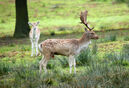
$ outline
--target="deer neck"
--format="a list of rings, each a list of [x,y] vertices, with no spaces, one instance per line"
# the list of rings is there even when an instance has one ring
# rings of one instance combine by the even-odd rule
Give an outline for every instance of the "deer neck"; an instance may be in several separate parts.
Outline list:
[[[84,45],[90,42],[91,43],[90,39],[89,39],[85,33],[83,35],[79,40],[79,45]]]
[[[86,34],[82,34],[84,35],[79,39],[79,46],[77,50],[77,53],[80,53],[80,51],[88,47],[88,46],[91,42],[89,38],[88,38]]]
[[[33,39],[35,39],[36,33],[36,29],[38,28],[34,28],[32,31]]]

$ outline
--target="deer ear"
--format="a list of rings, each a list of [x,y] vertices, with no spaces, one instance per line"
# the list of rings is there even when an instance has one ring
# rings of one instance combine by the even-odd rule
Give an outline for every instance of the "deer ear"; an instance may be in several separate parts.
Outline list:
[[[88,31],[86,27],[85,29],[86,33]]]
[[[32,26],[32,23],[28,22],[29,25]]]
[[[40,23],[38,20],[37,25]]]

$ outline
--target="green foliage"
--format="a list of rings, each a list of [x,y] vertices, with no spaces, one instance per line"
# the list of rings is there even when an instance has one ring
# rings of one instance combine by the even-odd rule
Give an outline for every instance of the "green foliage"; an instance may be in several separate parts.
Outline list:
[[[128,60],[129,56],[129,53],[127,52],[129,49],[128,50],[128,45],[124,45],[122,51],[120,52],[114,52],[106,53],[105,58],[106,58],[111,61],[113,65],[120,65],[125,66],[129,66],[129,58]],[[125,49],[125,47],[126,47],[126,48]]]
[[[113,2],[118,3],[126,3],[128,6],[129,8],[129,0],[113,0]]]
[[[129,36],[125,36],[123,40],[125,41],[129,41]]]
[[[93,42],[93,46],[81,52],[80,56],[77,57],[77,73],[76,75],[72,74],[69,74],[69,68],[67,60],[67,57],[57,56],[55,56],[55,59],[49,61],[48,66],[48,72],[46,75],[43,71],[40,75],[39,72],[39,62],[42,56],[33,58],[31,57],[29,61],[30,56],[23,58],[19,59],[22,55],[18,55],[17,57],[20,57],[17,59],[13,58],[5,58],[1,59],[0,64],[0,76],[4,77],[0,81],[0,87],[2,88],[7,86],[9,87],[20,88],[18,87],[27,88],[36,88],[40,87],[47,88],[51,87],[60,88],[65,88],[66,86],[69,88],[74,87],[72,88],[79,87],[85,87],[92,88],[96,87],[113,88],[117,88],[122,87],[124,86],[128,88],[129,74],[128,75],[129,70],[128,69],[129,65],[129,61],[127,55],[129,49],[129,45],[125,44],[120,52],[113,52],[107,53],[107,51],[102,59],[103,60],[97,60],[101,57],[97,54],[99,53],[97,44]],[[29,49],[25,46],[26,47],[20,47],[19,50],[23,52],[20,54],[26,54],[24,53],[31,49]],[[4,75],[8,75],[5,78]],[[15,47],[15,44],[14,46],[11,47]]]
[[[79,56],[78,55],[76,59],[77,61],[77,65],[82,65],[80,66],[85,65],[90,65],[94,59],[94,58],[97,59],[98,57],[97,58],[98,47],[96,43],[94,41],[94,45],[93,43],[91,50],[90,48],[85,49],[81,52]]]
[[[117,67],[115,66],[111,67],[106,64],[99,64],[95,63],[97,64],[94,63],[94,65],[92,64],[89,68],[88,66],[89,71],[88,69],[86,73],[84,73],[83,77],[79,80],[77,81],[82,85],[84,85],[89,88],[97,87],[112,88],[120,88],[124,86],[125,88],[125,86],[128,87],[127,79],[128,80],[129,80],[129,76],[128,71],[125,70],[127,69],[124,69],[118,66]]]
[[[106,88],[118,88],[116,87],[120,88],[124,86],[124,87],[128,87],[127,79],[128,81],[129,79],[128,69],[124,68],[124,66],[128,67],[129,65],[129,60],[128,62],[126,58],[125,60],[125,54],[122,52],[110,52],[112,53],[107,53],[104,55],[104,59],[105,58],[103,62],[97,62],[95,61],[88,66],[85,71],[86,71],[83,75],[80,80],[76,80],[80,83],[78,84],[85,85],[85,86],[90,88],[95,87],[101,87],[99,86]]]
[[[61,67],[62,66],[60,62],[56,59],[52,60],[51,59],[48,63],[47,68],[50,69],[58,68],[58,66]]]
[[[13,70],[12,64],[13,65],[10,61],[9,63],[9,59],[11,58],[3,58],[6,60],[2,61],[4,60],[0,60],[0,75],[2,75],[7,74]]]
[[[111,34],[107,35],[102,39],[101,38],[100,42],[110,42],[118,40],[117,39],[117,38],[116,34],[112,34],[110,35]]]
[[[124,44],[122,48],[122,51],[125,56],[125,57],[129,62],[129,44]]]
[[[116,35],[110,35],[110,38],[109,36],[107,40],[112,41],[116,41]]]
[[[125,53],[129,53],[128,50],[129,52],[129,44],[124,44],[122,48],[122,51]]]
[[[109,59],[112,63],[114,65],[123,65],[124,66],[125,65],[125,61],[126,61],[124,58],[122,53],[118,53],[112,52],[110,53],[105,55],[107,59]]]
[[[115,0],[115,2],[119,3],[123,3],[129,1],[127,0]]]
[[[128,70],[129,68],[129,56],[128,51],[129,53],[129,48],[128,41],[121,41],[119,38],[123,39],[124,37],[123,35],[128,33],[128,31],[123,31],[125,32],[119,32],[121,33],[114,32],[110,34],[111,38],[107,39],[106,38],[105,37],[103,41],[100,41],[101,40],[101,36],[105,36],[110,35],[107,33],[97,33],[100,37],[99,41],[92,41],[92,43],[89,47],[89,48],[84,50],[77,58],[76,56],[77,64],[77,73],[76,75],[72,74],[69,74],[69,70],[68,57],[59,56],[55,56],[55,59],[51,58],[51,59],[48,63],[47,70],[48,68],[48,72],[46,75],[43,70],[42,74],[39,74],[39,61],[40,61],[42,57],[41,56],[35,57],[30,57],[31,53],[31,48],[29,39],[23,39],[14,40],[14,42],[1,47],[0,50],[0,88],[10,87],[15,88],[20,88],[18,87],[25,88],[38,88],[42,87],[49,88],[49,87],[62,88],[68,87],[69,88],[73,87],[74,88],[79,87],[77,88],[84,87],[91,88],[97,87],[114,88],[118,88],[124,86],[128,88],[129,86],[127,85],[129,80]],[[70,36],[65,35],[61,35],[49,36],[41,35],[41,40],[47,39],[48,37],[51,38],[69,38],[73,37],[76,38],[80,37],[83,33],[79,34],[78,33]],[[114,51],[114,52],[110,51],[110,44]],[[114,34],[118,34],[117,36],[113,37],[112,36]],[[13,43],[16,41],[17,44]],[[108,40],[109,43],[107,43],[107,40]],[[26,41],[28,42],[23,42]]]
[[[76,61],[77,65],[89,65],[92,58],[91,50],[88,48],[84,50],[83,50],[77,58],[77,63]]]
[[[98,47],[96,43],[97,42],[93,42],[92,50],[92,54],[97,54],[98,50]]]
[[[68,57],[58,57],[57,61],[58,59],[64,69],[66,67],[69,65],[68,62]]]
[[[89,1],[95,1],[102,2],[113,1],[111,0],[91,0]]]

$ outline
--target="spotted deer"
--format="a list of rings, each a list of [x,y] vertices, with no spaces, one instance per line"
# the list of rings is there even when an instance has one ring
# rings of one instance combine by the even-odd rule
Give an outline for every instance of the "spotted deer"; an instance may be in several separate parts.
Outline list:
[[[40,62],[39,63],[39,70],[41,74],[42,68],[43,68],[46,74],[47,70],[46,67],[49,60],[55,56],[53,55],[60,55],[67,56],[70,58],[68,59],[70,70],[70,74],[72,71],[72,66],[74,66],[74,73],[76,73],[76,66],[75,55],[78,55],[82,49],[87,48],[90,43],[91,43],[91,39],[98,39],[98,35],[93,31],[93,28],[90,28],[87,22],[87,15],[88,11],[83,11],[85,12],[81,12],[80,17],[81,23],[85,25],[88,28],[85,28],[85,32],[84,33],[80,39],[48,39],[44,41],[39,44],[39,49],[41,53],[43,56]]]
[[[31,31],[30,29],[29,35],[31,43],[32,47],[31,45],[32,49],[31,56],[36,55],[37,57],[38,53],[38,41],[40,37],[40,29],[39,31],[38,26],[39,22],[33,23],[28,22],[29,25],[32,26]]]

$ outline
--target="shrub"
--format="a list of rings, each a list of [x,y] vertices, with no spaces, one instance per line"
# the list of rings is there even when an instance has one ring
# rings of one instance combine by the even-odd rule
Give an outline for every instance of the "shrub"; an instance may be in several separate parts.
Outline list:
[[[48,69],[54,69],[58,67],[61,67],[61,62],[60,64],[59,60],[55,59],[53,60],[49,60],[47,66]]]
[[[49,30],[50,35],[53,36],[56,34],[54,30]]]
[[[113,2],[118,3],[126,3],[129,7],[129,0],[113,0]]]
[[[114,35],[109,35],[104,39],[107,41],[116,41],[116,35],[112,34]]]
[[[99,64],[95,62],[95,63],[92,64],[88,67],[87,68],[86,72],[82,75],[80,76],[82,77],[78,77],[81,79],[77,79],[77,83],[88,88],[100,87],[101,88],[101,87],[104,88],[122,88],[123,86],[125,87],[129,87],[128,83],[126,82],[129,81],[129,75],[128,73],[129,71],[128,71],[120,66],[109,66],[108,63],[103,63]]]
[[[104,1],[102,2],[108,1],[112,1],[110,0],[89,0],[92,1]]]
[[[122,50],[122,52],[127,60],[129,61],[129,44],[124,44]]]
[[[113,63],[110,64],[117,66],[121,66],[120,65],[124,66],[128,66],[129,64],[129,62],[126,57],[127,57],[127,53],[126,55],[123,50],[120,52],[113,52],[107,53],[105,54],[105,58],[106,58]],[[123,52],[122,53],[122,51],[123,51]]]
[[[108,35],[104,37],[104,38],[99,40],[99,42],[107,42],[116,41],[117,40],[117,36],[114,34],[110,34],[112,35]]]
[[[38,87],[40,84],[40,76],[38,70],[35,70],[30,67],[21,66],[15,71],[14,78],[15,78],[14,81],[14,85],[12,85],[16,88],[20,87],[19,86],[27,88],[29,87],[30,88]]]
[[[95,43],[97,42],[94,42],[92,48],[92,54],[97,54],[98,48],[97,44]]]
[[[12,70],[12,66],[10,62],[9,64],[8,61],[0,61],[0,75],[6,74]]]
[[[62,56],[58,57],[58,59],[62,66],[64,68],[69,66],[68,61],[68,57],[67,57]]]
[[[122,3],[127,2],[127,0],[113,0],[118,3]]]
[[[69,74],[68,72],[68,74],[64,73],[65,74],[60,75],[60,82],[72,83],[71,82],[73,81],[74,75],[73,74]]]
[[[125,41],[129,41],[129,36],[125,36],[123,40]]]
[[[127,53],[129,53],[129,44],[124,44],[122,48],[122,52]]]
[[[84,50],[80,53],[80,55],[76,58],[77,62],[76,60],[77,65],[87,65],[85,64],[89,65],[92,57],[91,52],[92,51],[88,48]]]

